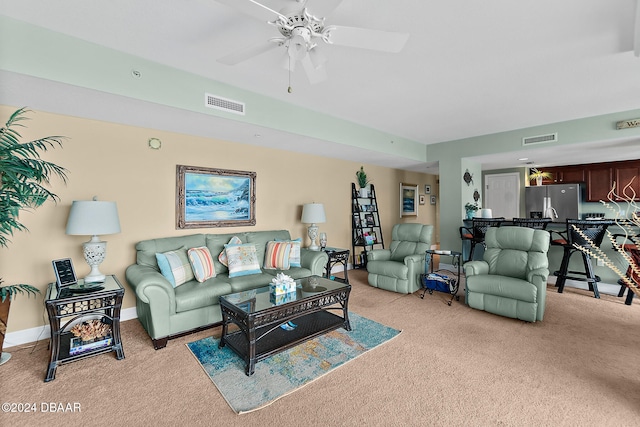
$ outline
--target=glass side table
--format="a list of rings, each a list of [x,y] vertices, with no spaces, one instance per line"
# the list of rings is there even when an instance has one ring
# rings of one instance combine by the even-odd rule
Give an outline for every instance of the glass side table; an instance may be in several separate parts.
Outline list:
[[[73,293],[68,287],[58,291],[55,283],[49,284],[45,298],[45,303],[48,314],[51,334],[50,341],[50,357],[45,382],[52,381],[55,377],[57,367],[61,364],[78,360],[87,357],[109,352],[115,352],[117,360],[125,358],[121,340],[120,327],[120,314],[124,289],[115,275],[107,275],[101,289],[89,292],[84,287],[84,281],[80,280]],[[95,319],[110,326],[111,331],[107,336],[88,342],[81,342],[70,330],[75,324]]]
[[[326,278],[330,278],[333,266],[342,264],[344,267],[344,278],[335,277],[334,279],[343,283],[349,283],[348,278],[348,270],[347,265],[349,257],[350,252],[348,249],[344,249],[331,247],[326,247],[322,249],[329,256],[325,270],[326,270],[325,275]]]

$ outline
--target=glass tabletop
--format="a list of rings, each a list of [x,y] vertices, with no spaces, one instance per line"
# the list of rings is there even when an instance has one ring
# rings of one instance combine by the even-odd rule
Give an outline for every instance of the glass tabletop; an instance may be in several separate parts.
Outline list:
[[[233,305],[248,314],[253,313],[286,303],[297,301],[323,293],[349,287],[350,285],[334,281],[317,276],[312,276],[306,278],[296,279],[296,290],[287,294],[281,294],[275,295],[271,293],[268,285],[260,288],[221,296],[220,298]]]
[[[112,291],[124,288],[122,286],[114,275],[107,275],[104,282],[85,284],[83,279],[79,279],[76,285],[71,286],[62,289],[62,295],[60,295],[60,291],[58,290],[55,282],[50,284],[46,294],[45,300],[52,300],[60,298],[66,298],[84,295],[91,295],[92,292],[104,291]]]

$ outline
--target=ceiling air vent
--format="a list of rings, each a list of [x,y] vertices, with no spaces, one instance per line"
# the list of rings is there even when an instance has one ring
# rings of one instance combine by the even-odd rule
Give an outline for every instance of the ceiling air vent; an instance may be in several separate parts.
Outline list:
[[[553,132],[552,134],[540,135],[538,136],[526,137],[522,139],[522,144],[523,146],[542,143],[557,142],[557,138],[558,134]]]
[[[205,106],[211,108],[228,112],[236,114],[245,115],[245,105],[244,103],[228,99],[215,95],[209,94],[205,94]]]

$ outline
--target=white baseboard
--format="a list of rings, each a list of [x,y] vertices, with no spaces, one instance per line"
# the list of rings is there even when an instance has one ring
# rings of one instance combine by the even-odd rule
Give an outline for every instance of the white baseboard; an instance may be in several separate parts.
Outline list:
[[[49,324],[37,327],[13,332],[6,334],[3,346],[3,351],[10,351],[11,347],[14,347],[29,344],[40,340],[49,339],[50,337],[50,329]],[[138,318],[137,317],[137,312],[135,307],[132,307],[121,310],[120,320],[124,321]]]

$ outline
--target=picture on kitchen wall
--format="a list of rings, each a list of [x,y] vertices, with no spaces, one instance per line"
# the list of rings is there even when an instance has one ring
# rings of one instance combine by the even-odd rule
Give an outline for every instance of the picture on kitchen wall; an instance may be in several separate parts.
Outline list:
[[[401,183],[400,186],[400,217],[409,216],[417,216],[418,194],[418,185],[413,184]]]
[[[191,166],[177,165],[176,174],[177,178],[176,193],[176,224],[178,229],[213,227],[223,227],[255,225],[255,194],[256,172],[250,172]]]

